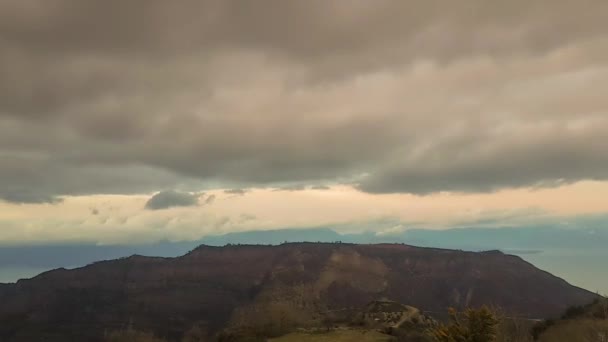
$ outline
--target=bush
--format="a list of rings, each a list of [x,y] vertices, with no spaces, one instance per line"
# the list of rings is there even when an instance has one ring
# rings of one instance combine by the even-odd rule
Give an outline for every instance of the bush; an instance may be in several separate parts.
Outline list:
[[[436,341],[441,342],[491,342],[496,340],[497,326],[499,322],[491,310],[484,306],[478,309],[467,309],[463,312],[459,312],[452,308],[449,309],[449,323],[440,325],[432,330],[431,334]]]
[[[554,320],[549,319],[544,321],[538,323],[538,324],[534,325],[531,332],[534,340],[538,340],[538,339],[542,333],[555,324]]]
[[[582,306],[569,306],[561,318],[564,319],[571,319],[584,315],[586,311],[586,307]]]

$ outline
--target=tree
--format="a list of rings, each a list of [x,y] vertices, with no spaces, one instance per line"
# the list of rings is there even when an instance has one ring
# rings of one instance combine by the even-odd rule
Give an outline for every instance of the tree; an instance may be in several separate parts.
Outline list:
[[[452,308],[448,310],[449,318],[449,323],[440,325],[432,330],[432,335],[437,342],[491,342],[496,340],[496,334],[498,321],[492,311],[485,306],[478,309],[467,309],[463,312],[459,312]]]

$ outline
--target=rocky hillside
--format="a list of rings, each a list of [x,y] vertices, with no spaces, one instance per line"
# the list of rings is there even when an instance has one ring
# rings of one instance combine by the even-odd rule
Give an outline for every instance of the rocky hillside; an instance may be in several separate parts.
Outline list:
[[[133,327],[139,330],[151,331],[170,340],[177,340],[192,327],[214,331],[229,326],[246,325],[249,321],[277,315],[278,320],[303,325],[318,318],[318,312],[363,306],[379,298],[387,298],[414,306],[428,312],[445,312],[446,307],[478,306],[484,304],[497,306],[514,315],[536,318],[558,316],[569,306],[587,303],[595,299],[595,295],[536,268],[518,257],[494,251],[478,253],[415,247],[397,244],[362,245],[314,243],[295,243],[276,246],[247,245],[219,247],[202,246],[179,258],[158,258],[135,256],[116,260],[100,262],[74,270],[58,269],[15,284],[0,286],[0,341],[31,341],[100,340],[107,332]]]

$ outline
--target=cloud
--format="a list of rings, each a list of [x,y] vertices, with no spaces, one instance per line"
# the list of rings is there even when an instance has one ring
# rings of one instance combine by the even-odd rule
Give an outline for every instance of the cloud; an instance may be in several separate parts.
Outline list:
[[[7,202],[19,204],[36,204],[45,203],[52,204],[61,203],[62,199],[54,196],[33,192],[27,191],[11,192],[0,192],[0,200],[3,200]]]
[[[213,194],[209,196],[205,199],[205,204],[212,204],[215,200],[216,199],[216,195],[213,195]]]
[[[273,191],[300,191],[309,189],[314,190],[329,190],[332,188],[331,187],[324,185],[309,185],[309,186],[302,184],[292,184],[290,185],[282,186],[274,189]],[[345,182],[346,185],[349,182]]]
[[[180,189],[272,187],[299,184],[357,184],[361,190],[374,193],[489,192],[512,187],[547,187],[591,179],[608,180],[607,99],[603,92],[608,86],[608,30],[604,16],[608,3],[596,2],[591,7],[575,2],[546,0],[501,3],[473,0],[463,4],[425,1],[354,0],[346,4],[323,1],[271,1],[264,6],[232,0],[189,1],[178,4],[166,1],[85,3],[73,0],[44,1],[25,0],[0,3],[0,29],[3,33],[0,77],[0,198],[13,202],[52,202],[70,195],[148,193],[157,189]]]
[[[242,222],[246,222],[255,220],[258,218],[254,215],[250,214],[244,214],[246,213],[239,215],[239,221]]]
[[[147,195],[118,195],[68,196],[55,205],[18,205],[0,202],[0,239],[5,244],[25,244],[39,242],[86,241],[94,243],[110,243],[193,240],[209,234],[215,235],[231,232],[285,228],[320,227],[331,228],[344,233],[363,232],[383,232],[401,225],[407,228],[488,227],[523,225],[533,225],[552,219],[550,226],[580,216],[588,216],[583,225],[595,229],[606,225],[605,214],[608,210],[605,198],[608,182],[583,182],[558,188],[530,190],[504,190],[497,193],[475,194],[435,194],[427,196],[417,196],[406,194],[369,194],[344,186],[332,186],[332,190],[314,191],[277,192],[270,189],[253,189],[247,195],[216,201],[211,206],[204,203],[209,196],[199,197],[200,205],[161,210],[146,210],[145,205],[151,198]],[[99,215],[92,215],[91,208],[99,209]]]
[[[199,195],[191,193],[179,192],[171,190],[166,191],[162,191],[152,196],[145,204],[145,208],[151,210],[155,210],[166,209],[174,207],[183,207],[196,206],[198,203],[198,199]]]
[[[61,159],[62,151],[57,151],[56,157],[44,157],[28,153],[24,154],[9,151],[3,154],[0,146],[0,198],[10,202],[41,203],[52,203],[60,200],[59,195],[122,194],[145,193],[155,189],[175,187],[184,188],[200,188],[201,182],[187,177],[179,176],[169,171],[142,165],[106,165],[100,160],[91,164],[71,163]],[[87,144],[85,140],[76,143]]]
[[[273,190],[274,191],[301,191],[306,189],[306,186],[301,184],[292,184],[294,185],[289,185],[280,187]]]
[[[236,188],[234,189],[230,189],[224,190],[225,195],[226,194],[239,195],[244,195],[250,190],[246,189],[240,189]]]
[[[581,128],[571,128],[568,122],[560,123],[554,122],[545,127],[541,124],[515,129],[505,128],[504,136],[487,136],[475,138],[472,132],[458,138],[431,146],[423,153],[408,160],[388,163],[377,172],[362,180],[359,186],[363,191],[384,193],[406,192],[422,194],[443,191],[466,192],[487,192],[507,188],[530,187],[553,187],[576,182],[583,179],[596,180],[605,180],[608,167],[608,157],[602,154],[601,150],[608,148],[608,142],[601,138],[601,130],[608,128],[608,118],[587,121],[584,117],[581,121],[585,126]],[[493,129],[486,128],[487,135]]]

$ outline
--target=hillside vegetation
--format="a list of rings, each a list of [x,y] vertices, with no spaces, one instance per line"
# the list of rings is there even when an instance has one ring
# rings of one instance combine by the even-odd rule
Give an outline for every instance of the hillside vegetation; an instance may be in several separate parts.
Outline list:
[[[338,330],[324,333],[303,333],[299,332],[295,333],[291,333],[280,337],[268,340],[271,342],[385,342],[394,341],[394,337],[372,330]]]
[[[535,338],[542,342],[568,342],[572,341],[589,342],[608,342],[608,299],[596,299],[593,303],[583,306],[574,306],[568,309],[560,319],[556,320],[548,320],[536,326],[533,332]]]

